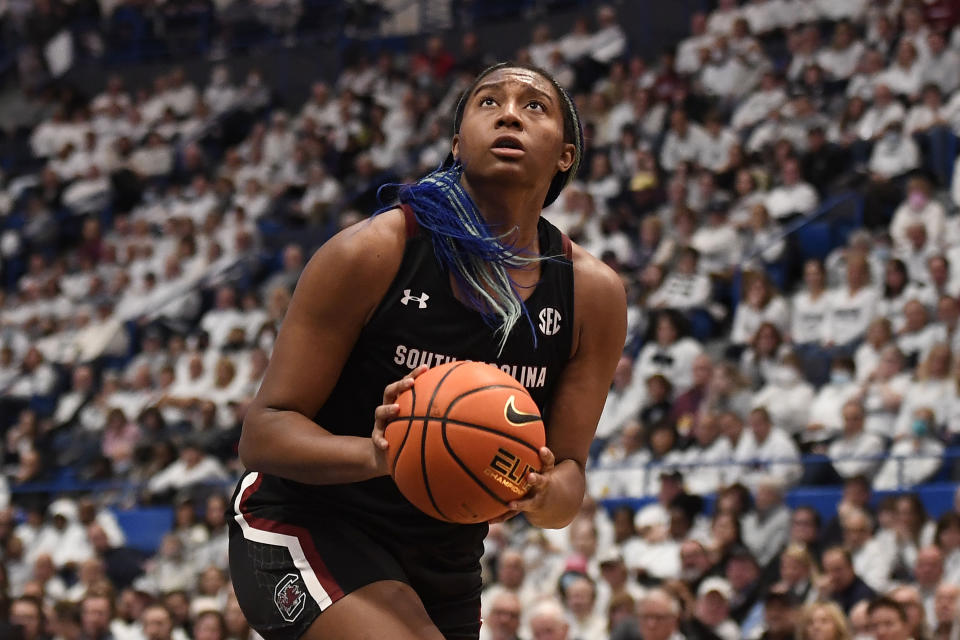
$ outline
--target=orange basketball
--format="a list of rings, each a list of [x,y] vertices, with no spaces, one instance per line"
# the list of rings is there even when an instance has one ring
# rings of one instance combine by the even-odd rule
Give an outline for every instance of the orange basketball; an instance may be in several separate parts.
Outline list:
[[[389,442],[387,459],[391,474],[402,494],[412,503],[430,516],[447,522],[466,523],[485,522],[507,512],[509,503],[527,494],[527,475],[541,468],[539,449],[545,445],[545,431],[538,408],[529,394],[515,378],[491,365],[469,361],[456,361],[430,369],[417,377],[412,388],[398,396],[399,416],[385,427],[385,436]]]

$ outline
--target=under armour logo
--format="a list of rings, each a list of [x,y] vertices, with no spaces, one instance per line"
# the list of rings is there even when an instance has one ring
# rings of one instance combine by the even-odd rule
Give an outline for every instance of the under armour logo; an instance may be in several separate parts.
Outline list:
[[[417,302],[419,309],[423,309],[427,308],[427,302],[430,297],[427,293],[422,293],[418,296],[413,296],[410,289],[404,289],[404,295],[399,302],[406,306],[412,300]]]
[[[539,313],[539,329],[544,335],[549,336],[556,334],[560,329],[561,313],[554,308],[547,307],[542,309]]]

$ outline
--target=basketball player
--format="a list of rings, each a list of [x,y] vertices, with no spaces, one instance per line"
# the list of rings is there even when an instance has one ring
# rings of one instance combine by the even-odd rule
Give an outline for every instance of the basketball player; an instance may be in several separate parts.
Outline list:
[[[562,235],[539,215],[573,177],[582,154],[582,135],[574,103],[544,71],[522,65],[501,64],[482,72],[457,106],[451,156],[443,168],[399,192],[400,207],[389,209],[336,235],[316,252],[299,280],[261,387],[246,416],[239,452],[248,471],[233,494],[229,560],[238,600],[252,626],[268,640],[375,639],[426,640],[478,638],[480,622],[480,559],[488,526],[447,524],[424,515],[404,499],[387,473],[384,427],[399,411],[395,400],[425,369],[454,359],[484,361],[524,372],[525,384],[544,416],[547,446],[541,450],[542,472],[529,474],[530,494],[509,505],[536,526],[560,529],[575,517],[584,495],[584,463],[625,338],[625,290],[616,274]]]

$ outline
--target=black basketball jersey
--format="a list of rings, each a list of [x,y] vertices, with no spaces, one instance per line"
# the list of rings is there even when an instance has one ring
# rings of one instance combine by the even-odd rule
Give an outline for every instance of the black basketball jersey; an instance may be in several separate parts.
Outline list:
[[[402,262],[395,278],[358,339],[330,396],[314,420],[334,434],[370,437],[375,408],[381,404],[384,387],[396,381],[421,364],[432,367],[454,360],[474,360],[494,364],[524,385],[540,408],[545,424],[549,425],[550,398],[571,353],[573,322],[573,274],[569,241],[558,229],[541,217],[538,226],[541,254],[548,258],[541,263],[541,278],[525,303],[534,327],[524,319],[516,324],[500,354],[498,338],[479,312],[454,297],[449,273],[442,268],[435,255],[429,232],[418,227],[411,211],[405,207],[408,234]],[[389,476],[358,483],[314,486],[272,478],[277,489],[283,489],[291,502],[329,510],[331,514],[350,517],[386,534],[408,536],[440,543],[478,544],[486,534],[486,525],[453,525],[436,520],[419,511],[403,497]]]

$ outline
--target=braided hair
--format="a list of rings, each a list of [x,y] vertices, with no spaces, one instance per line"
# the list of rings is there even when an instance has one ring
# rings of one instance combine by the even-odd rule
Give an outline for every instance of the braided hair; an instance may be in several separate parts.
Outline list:
[[[536,346],[537,340],[534,326],[515,282],[509,274],[508,269],[526,266],[545,258],[536,256],[503,241],[512,230],[497,234],[490,227],[461,183],[464,166],[450,154],[440,168],[413,184],[400,186],[397,197],[400,203],[409,205],[419,225],[430,231],[435,255],[442,267],[450,272],[468,304],[479,311],[488,325],[496,329],[501,353],[512,330],[521,317],[526,318]],[[536,66],[523,63],[503,62],[482,71],[462,95],[455,110],[453,127],[455,135],[460,130],[468,98],[483,78],[500,69],[517,68],[532,71],[550,82],[563,104],[563,140],[575,146],[573,164],[565,171],[558,171],[553,178],[545,198],[544,207],[554,202],[562,190],[575,178],[583,153],[583,134],[578,112],[570,96],[548,72]]]

